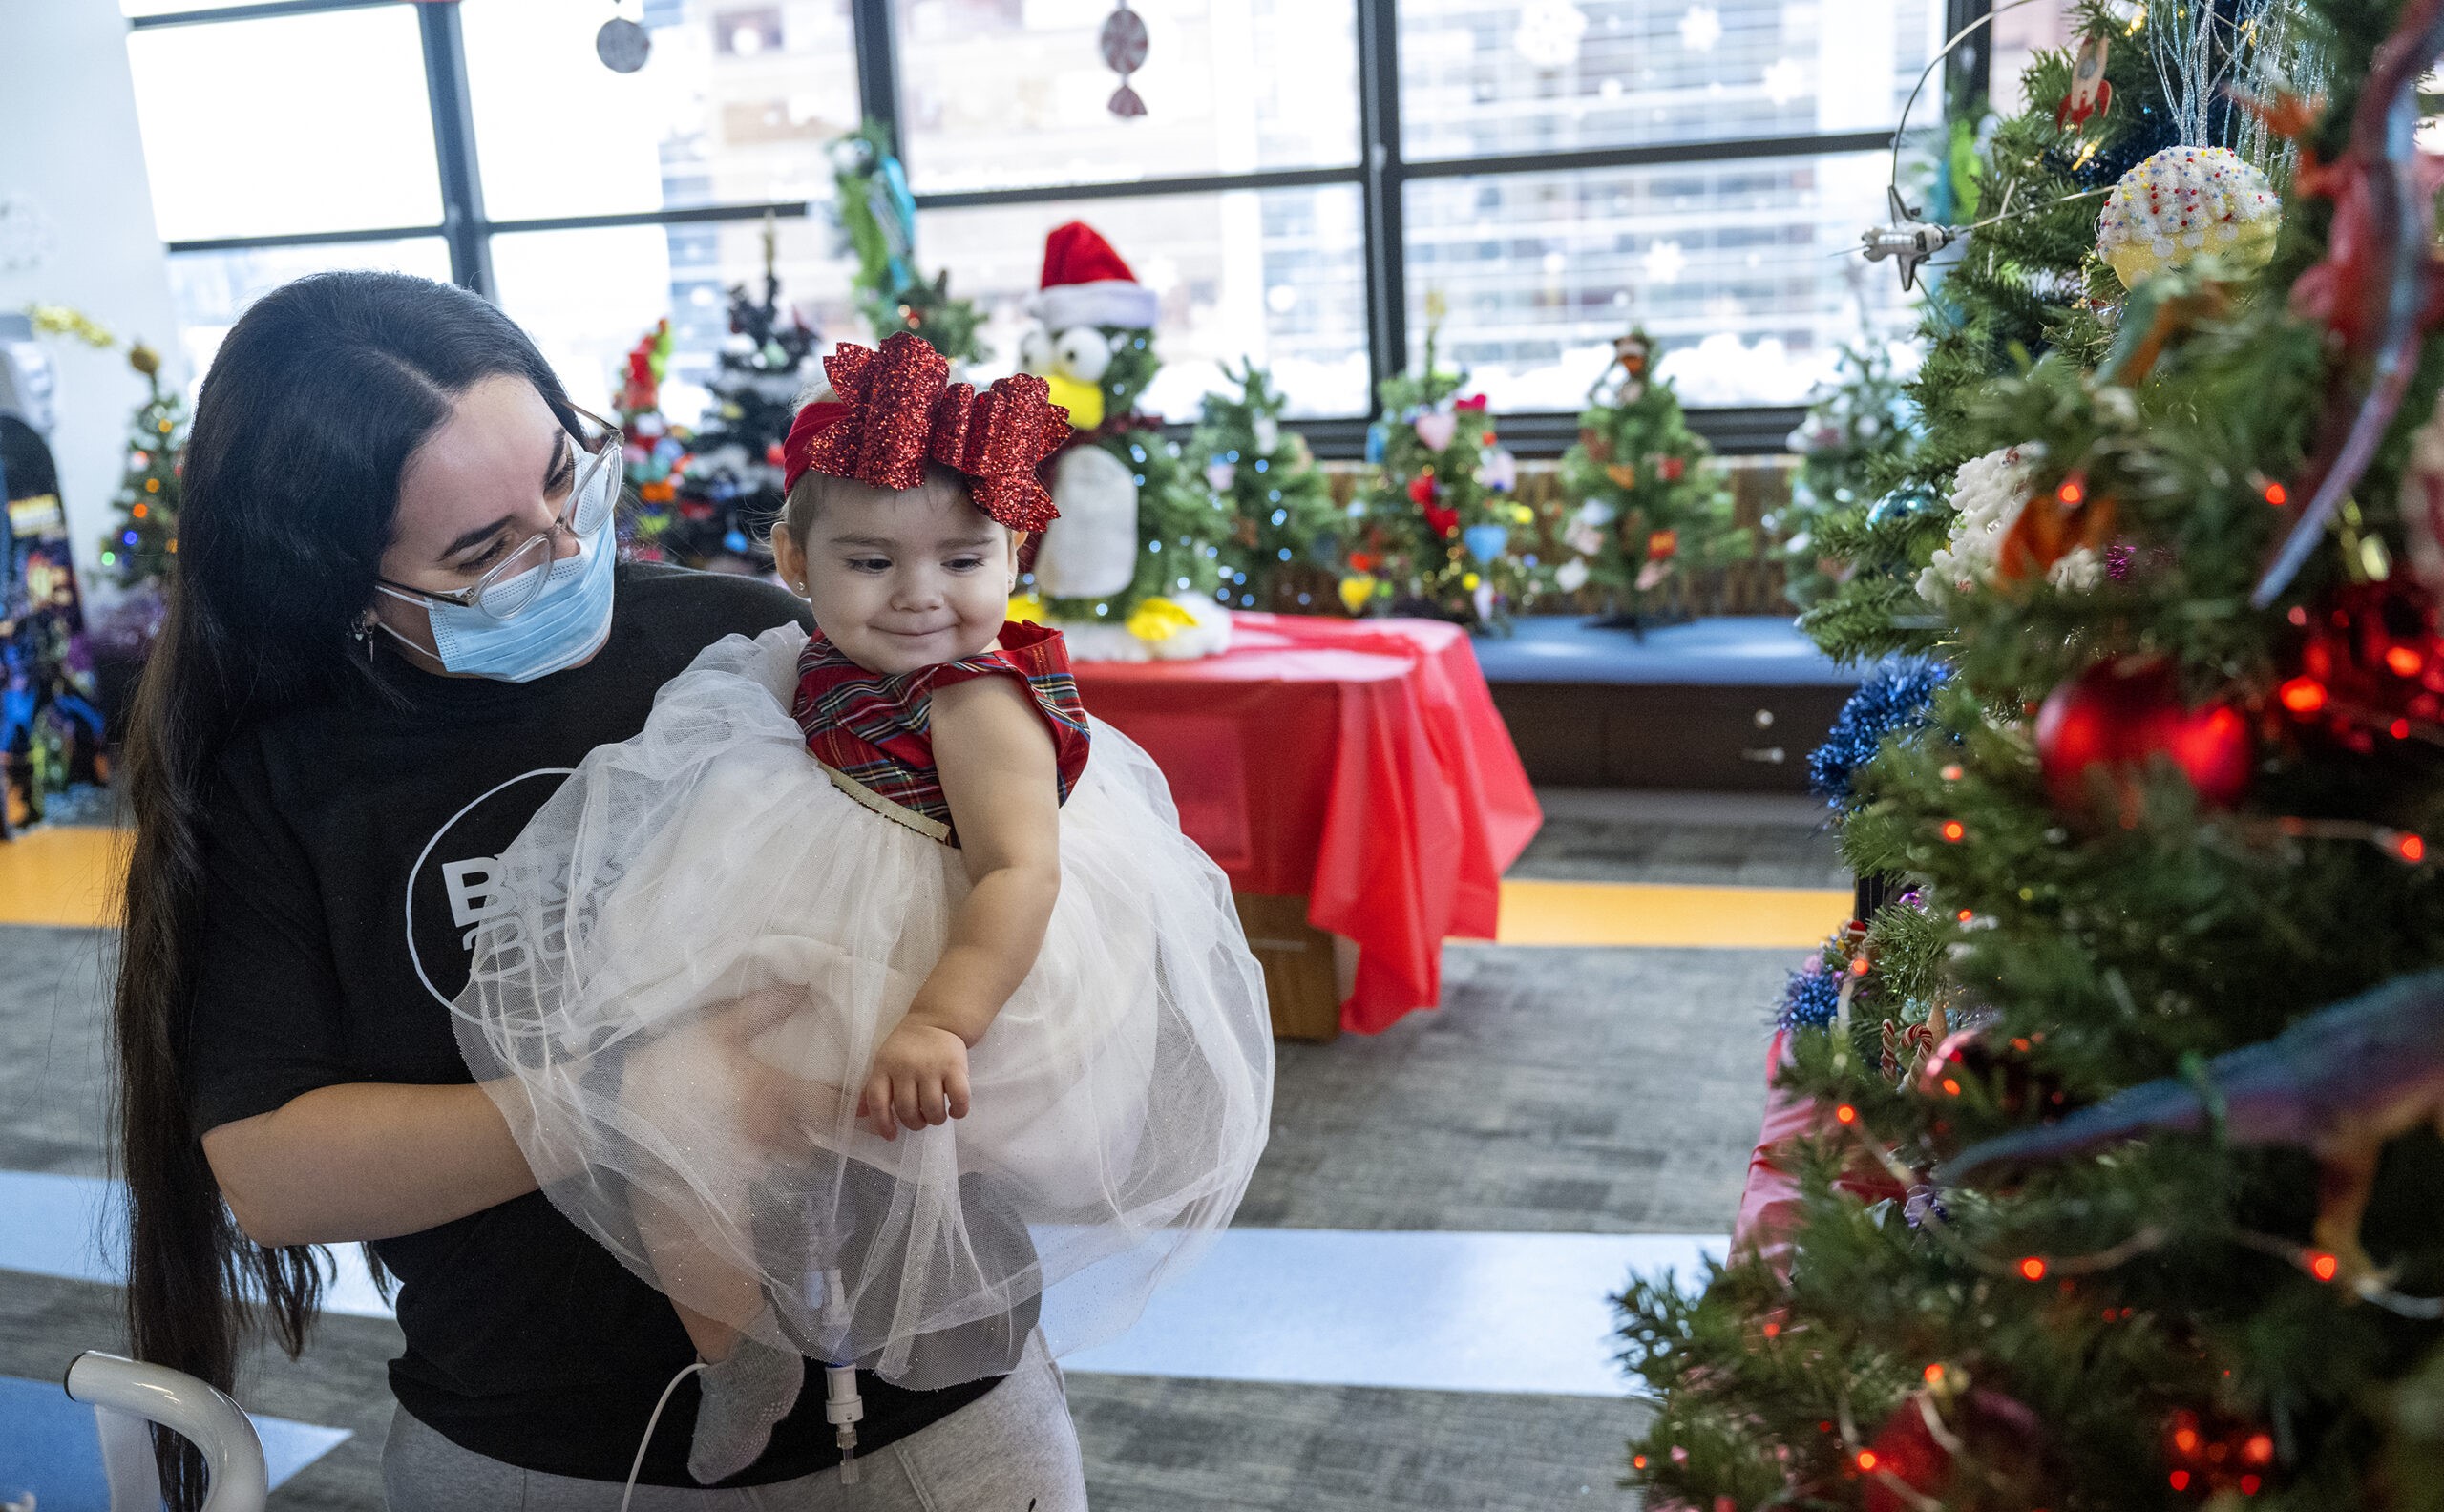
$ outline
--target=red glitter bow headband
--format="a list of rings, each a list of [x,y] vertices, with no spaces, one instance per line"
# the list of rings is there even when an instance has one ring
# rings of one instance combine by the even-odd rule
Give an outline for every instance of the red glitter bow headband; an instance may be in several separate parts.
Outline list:
[[[836,398],[810,404],[799,410],[784,447],[785,490],[811,470],[896,491],[918,487],[928,458],[967,476],[976,505],[990,517],[1013,531],[1039,532],[1059,515],[1035,469],[1070,437],[1067,410],[1049,402],[1047,386],[1041,376],[1022,373],[998,380],[980,395],[970,384],[947,384],[949,362],[916,335],[901,331],[886,340],[879,351],[845,343],[823,361]]]

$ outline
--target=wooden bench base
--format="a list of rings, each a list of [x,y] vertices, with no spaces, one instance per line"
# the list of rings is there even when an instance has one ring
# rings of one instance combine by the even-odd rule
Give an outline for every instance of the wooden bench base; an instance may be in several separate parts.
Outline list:
[[[1273,895],[1234,892],[1233,896],[1250,947],[1262,967],[1274,1031],[1277,1038],[1321,1042],[1336,1039],[1340,1029],[1340,1004],[1352,991],[1357,958],[1355,943],[1314,927],[1308,920],[1309,900],[1303,895]]]

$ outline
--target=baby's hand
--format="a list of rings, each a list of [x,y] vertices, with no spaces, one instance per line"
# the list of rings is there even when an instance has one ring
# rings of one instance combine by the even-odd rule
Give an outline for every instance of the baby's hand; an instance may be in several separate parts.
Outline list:
[[[968,1048],[958,1033],[910,1018],[901,1021],[878,1047],[860,1098],[856,1115],[875,1133],[886,1140],[895,1140],[898,1129],[939,1125],[969,1111]]]

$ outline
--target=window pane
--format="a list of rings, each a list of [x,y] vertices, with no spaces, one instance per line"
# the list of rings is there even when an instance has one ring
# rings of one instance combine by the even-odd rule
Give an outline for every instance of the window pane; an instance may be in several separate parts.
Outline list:
[[[1990,95],[1994,109],[2006,115],[2015,113],[2024,104],[2019,80],[2038,51],[2060,50],[2072,45],[2074,0],[2036,0],[1996,12],[1991,27]]]
[[[128,41],[137,111],[159,236],[168,241],[438,224],[441,209],[419,31],[412,7],[401,6],[219,24],[200,24],[132,32]]]
[[[608,415],[627,351],[664,316],[672,318],[675,348],[663,389],[663,410],[677,423],[693,426],[702,415],[718,351],[727,338],[727,289],[746,283],[760,294],[764,273],[763,223],[745,221],[495,235],[491,242],[494,267],[501,306],[534,337],[577,404]],[[830,345],[841,339],[871,342],[871,334],[853,312],[849,282],[854,263],[836,253],[829,222],[795,218],[773,222],[782,302],[801,310]]]
[[[248,304],[263,293],[309,273],[341,268],[380,269],[411,273],[442,282],[451,278],[447,245],[436,237],[397,241],[173,254],[168,261],[174,301],[192,383],[199,386],[224,335]]]
[[[991,313],[985,333],[993,359],[979,368],[980,382],[1013,370],[1019,339],[1033,322],[1026,309],[1039,287],[1044,237],[1056,224],[1082,218],[1102,232],[1162,303],[1157,349],[1165,365],[1140,404],[1173,421],[1194,419],[1203,393],[1226,387],[1219,368],[1247,357],[1271,367],[1296,415],[1347,415],[1364,412],[1368,388],[1359,202],[1355,186],[1335,186],[926,211],[921,224],[928,264],[953,268],[953,290],[979,299]]]
[[[1852,131],[1893,126],[1920,71],[1941,44],[1942,0],[1401,0],[1399,34],[1403,151],[1423,158]],[[1912,122],[1941,112],[1939,80],[1912,111]]]
[[[1796,404],[1831,369],[1838,346],[1861,339],[1865,319],[1886,331],[1902,322],[1904,299],[1892,264],[1868,264],[1853,254],[1861,229],[1883,219],[1888,159],[1881,152],[1608,170],[1412,180],[1405,196],[1411,345],[1422,346],[1430,294],[1447,304],[1441,345],[1444,360],[1470,368],[1496,410],[1576,410],[1612,358],[1611,340],[1641,324],[1665,350],[1658,368],[1692,405]]]
[[[227,9],[232,6],[260,3],[260,0],[119,0],[121,14],[131,17],[159,15]]]
[[[1132,6],[1149,32],[1147,62],[1130,79],[1147,114],[1124,120],[1106,108],[1121,80],[1102,61],[1098,34],[1114,9],[1109,0],[896,0],[902,65],[903,146],[914,186],[920,192],[1105,181],[1354,163],[1358,160],[1355,11],[1351,0],[1146,0]]]
[[[823,145],[858,125],[858,100],[847,0],[793,0],[757,5],[737,0],[649,0],[643,10],[653,48],[644,68],[630,75],[612,73],[596,56],[594,38],[612,8],[559,0],[462,0],[461,9],[478,158],[488,216],[507,220],[635,212],[727,203],[805,200],[830,194],[832,177]]]

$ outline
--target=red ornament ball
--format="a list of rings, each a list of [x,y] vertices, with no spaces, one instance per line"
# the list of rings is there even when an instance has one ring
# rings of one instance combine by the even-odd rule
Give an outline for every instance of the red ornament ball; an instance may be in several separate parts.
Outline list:
[[[1934,1435],[1926,1416],[1932,1405],[1922,1396],[1911,1396],[1881,1426],[1867,1447],[1852,1460],[1863,1480],[1862,1503],[1866,1512],[1913,1512],[1913,1505],[1892,1483],[1893,1480],[1921,1496],[1941,1492],[1951,1480],[1952,1455]]]
[[[2099,795],[2095,776],[2101,773],[2125,823],[2135,823],[2139,780],[2158,758],[2178,767],[2207,808],[2229,808],[2244,795],[2252,775],[2254,743],[2248,721],[2233,706],[2218,700],[2188,707],[2181,699],[2173,665],[2166,658],[2133,656],[2100,662],[2053,691],[2038,711],[2034,737],[2043,778],[2056,809],[2073,814],[2092,812]]]

